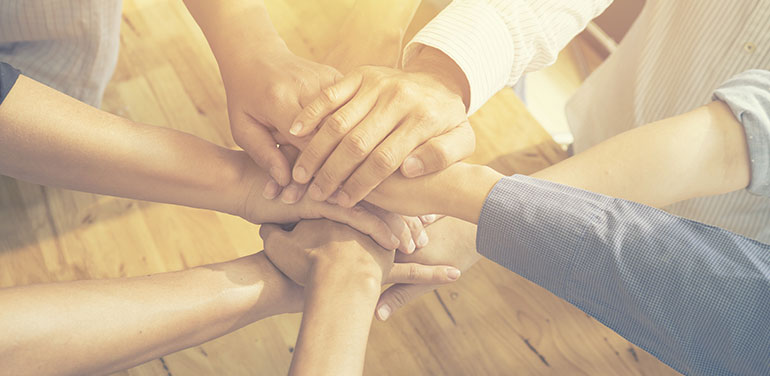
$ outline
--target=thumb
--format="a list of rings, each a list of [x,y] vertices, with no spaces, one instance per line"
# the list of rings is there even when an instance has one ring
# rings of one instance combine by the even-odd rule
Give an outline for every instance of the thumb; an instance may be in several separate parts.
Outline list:
[[[288,185],[291,179],[291,174],[288,160],[278,148],[276,140],[267,128],[244,114],[240,114],[234,121],[239,123],[234,125],[233,130],[233,136],[236,142],[251,158],[258,165],[268,171],[270,175],[279,185],[284,186]]]
[[[443,170],[452,164],[461,160],[471,155],[475,149],[475,135],[468,121],[467,120],[456,127],[441,135],[435,137],[429,140],[420,146],[407,157],[401,167],[401,171],[403,175],[409,178],[417,177]]]
[[[386,283],[430,284],[450,283],[456,281],[460,276],[460,270],[452,266],[441,265],[443,266],[424,265],[417,263],[395,263],[387,276]]]
[[[396,284],[391,286],[382,293],[378,302],[376,310],[376,317],[380,320],[385,321],[397,310],[412,300],[434,290],[440,286],[432,285]]]
[[[267,248],[267,243],[271,242],[271,241],[277,234],[281,234],[285,232],[278,225],[272,224],[262,224],[259,229],[259,235],[265,245],[265,248]]]

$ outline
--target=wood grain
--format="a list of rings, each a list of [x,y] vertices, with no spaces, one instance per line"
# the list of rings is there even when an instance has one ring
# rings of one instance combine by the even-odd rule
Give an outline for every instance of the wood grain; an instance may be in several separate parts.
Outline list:
[[[574,307],[485,259],[464,275],[461,281],[418,299],[386,323],[374,323],[364,371],[368,375],[563,375],[567,374],[654,375],[676,373]],[[0,287],[55,281],[134,276],[187,268],[246,255],[261,249],[256,227],[238,218],[214,212],[116,198],[43,187],[0,176]],[[215,62],[200,31],[179,0],[125,0],[119,66],[105,96],[103,109],[138,121],[175,128],[230,147],[235,147],[228,129],[224,92]],[[226,336],[119,373],[125,375],[279,375],[287,373],[301,316],[286,315],[258,322]],[[511,90],[504,89],[470,119],[477,133],[477,153],[469,160],[490,165],[506,173],[530,173],[565,158],[564,154],[530,115]],[[268,0],[268,6],[277,28],[295,53],[318,60],[335,43],[337,30],[354,1]],[[423,4],[407,34],[412,34],[437,12]]]

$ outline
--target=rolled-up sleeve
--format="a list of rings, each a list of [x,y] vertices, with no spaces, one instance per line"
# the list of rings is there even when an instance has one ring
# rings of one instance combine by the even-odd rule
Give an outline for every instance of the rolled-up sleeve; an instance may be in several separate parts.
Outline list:
[[[10,91],[15,84],[20,74],[20,72],[7,63],[0,62],[0,103],[1,105]]]
[[[750,70],[737,75],[726,82],[715,91],[714,98],[722,101],[728,105],[735,116],[744,127],[751,165],[751,180],[747,190],[754,194],[770,197],[770,70]]]
[[[493,95],[507,84],[513,85],[523,73],[539,69],[555,61],[560,50],[593,19],[605,10],[612,0],[578,0],[574,1],[554,0],[454,0],[436,17],[423,28],[407,45],[404,51],[403,63],[407,64],[423,44],[442,51],[455,61],[465,74],[470,86],[470,100],[469,113],[475,112]]]
[[[573,304],[680,372],[687,374],[722,375],[743,374],[770,375],[770,246],[721,229],[675,216],[651,207],[533,178],[518,175],[499,181],[486,200],[479,220],[477,246],[480,253],[501,265],[534,282]]]

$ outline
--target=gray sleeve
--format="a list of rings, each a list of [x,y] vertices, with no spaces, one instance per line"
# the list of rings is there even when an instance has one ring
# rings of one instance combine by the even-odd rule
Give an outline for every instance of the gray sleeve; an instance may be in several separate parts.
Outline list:
[[[477,235],[477,248],[484,256],[550,291],[581,309],[673,368],[685,374],[722,375],[743,374],[770,375],[770,246],[721,229],[675,216],[651,207],[525,176],[518,175],[499,181],[486,200],[480,216]]]
[[[714,98],[725,102],[730,108],[734,115],[744,127],[751,161],[751,181],[747,189],[750,193],[770,197],[770,70],[748,70],[737,75],[726,82],[715,91]]]

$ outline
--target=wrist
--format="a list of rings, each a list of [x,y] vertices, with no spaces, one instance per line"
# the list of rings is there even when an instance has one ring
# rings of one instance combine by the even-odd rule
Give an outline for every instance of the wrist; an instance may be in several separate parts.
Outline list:
[[[450,190],[442,189],[440,194],[436,195],[436,208],[442,208],[444,212],[439,213],[458,218],[473,223],[477,223],[487,197],[496,184],[504,175],[487,166],[463,163],[458,163],[449,169],[444,182],[440,187],[454,187]]]
[[[470,86],[466,76],[462,70],[451,58],[441,51],[435,48],[428,46],[421,46],[417,53],[404,67],[404,71],[422,74],[442,86],[448,91],[458,96],[464,104],[467,111],[470,101]]]
[[[345,289],[356,290],[364,292],[379,291],[383,278],[383,268],[375,262],[372,256],[365,252],[359,252],[341,247],[336,247],[335,249],[312,252],[309,257],[311,261],[311,282],[327,285],[337,285]]]

